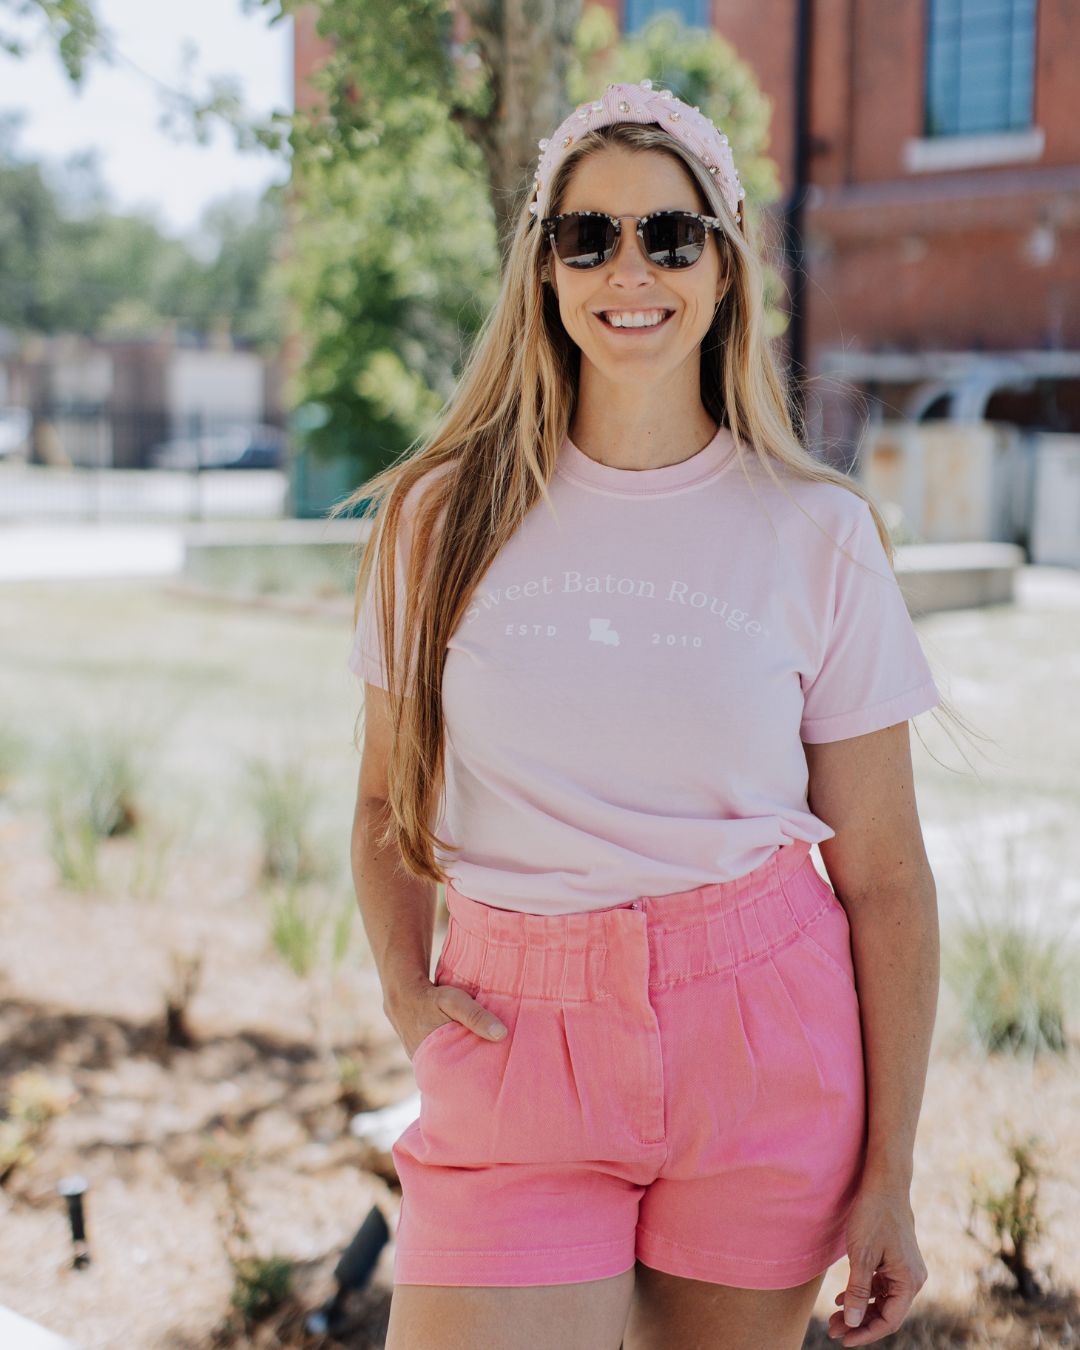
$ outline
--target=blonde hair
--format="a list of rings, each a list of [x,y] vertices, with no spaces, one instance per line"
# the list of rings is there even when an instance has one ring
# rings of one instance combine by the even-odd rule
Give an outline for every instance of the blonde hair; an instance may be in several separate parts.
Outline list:
[[[548,279],[549,255],[538,221],[523,208],[511,243],[499,298],[480,335],[455,394],[428,438],[346,502],[372,501],[378,547],[365,549],[357,589],[357,609],[373,586],[389,691],[393,736],[389,770],[390,837],[412,875],[443,881],[435,823],[443,794],[445,745],[441,682],[447,646],[486,570],[546,491],[573,418],[580,353],[563,328],[557,299]],[[782,473],[801,480],[837,484],[867,499],[859,485],[811,456],[796,438],[785,385],[766,335],[761,262],[744,220],[740,228],[702,162],[659,127],[619,123],[584,136],[558,167],[550,192],[550,212],[554,214],[579,163],[613,145],[633,153],[658,152],[678,159],[694,183],[706,212],[724,223],[714,234],[730,283],[701,347],[701,398],[709,416],[732,432],[745,472],[748,452],[783,491]],[[409,545],[403,606],[396,593],[395,561],[404,531]],[[883,544],[891,555],[885,524],[870,504]]]

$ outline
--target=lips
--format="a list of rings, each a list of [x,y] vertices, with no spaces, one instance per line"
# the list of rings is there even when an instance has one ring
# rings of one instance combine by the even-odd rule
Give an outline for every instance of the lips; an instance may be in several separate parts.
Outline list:
[[[608,327],[623,330],[651,330],[662,326],[674,311],[667,309],[652,308],[637,310],[608,310],[597,312],[596,317]]]

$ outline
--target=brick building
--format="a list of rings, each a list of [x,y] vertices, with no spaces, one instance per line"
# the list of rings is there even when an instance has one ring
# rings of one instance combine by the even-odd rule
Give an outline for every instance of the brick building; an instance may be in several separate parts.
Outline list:
[[[803,361],[813,377],[808,406],[820,440],[843,451],[854,445],[867,401],[849,397],[854,385],[887,415],[998,418],[1050,430],[1080,430],[1080,0],[606,0],[625,27],[636,27],[661,10],[678,12],[689,23],[711,22],[750,64],[774,103],[771,147],[788,194],[798,194],[805,274],[801,339]]]
[[[807,394],[811,428],[823,451],[850,461],[866,415],[1000,419],[1049,430],[1080,432],[1080,0],[602,0],[625,30],[637,29],[659,12],[677,12],[689,25],[716,27],[751,65],[774,104],[770,152],[778,162],[801,253],[806,283],[793,279],[801,313],[794,327],[796,354],[812,377]],[[317,100],[307,78],[325,58],[326,43],[315,34],[311,7],[296,16],[297,106]]]

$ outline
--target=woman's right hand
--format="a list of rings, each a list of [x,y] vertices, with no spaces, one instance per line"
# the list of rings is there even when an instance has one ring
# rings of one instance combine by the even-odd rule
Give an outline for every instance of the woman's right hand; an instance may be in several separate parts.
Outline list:
[[[427,979],[385,994],[384,1007],[411,1060],[420,1043],[441,1025],[455,1020],[483,1039],[497,1042],[505,1038],[508,1030],[499,1019],[461,989],[451,985],[437,986]]]

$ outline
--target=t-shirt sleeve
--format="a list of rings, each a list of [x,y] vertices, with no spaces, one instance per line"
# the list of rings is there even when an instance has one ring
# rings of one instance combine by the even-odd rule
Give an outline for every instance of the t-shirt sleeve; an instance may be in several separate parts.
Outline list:
[[[348,661],[349,669],[367,683],[373,684],[385,689],[389,687],[383,638],[382,611],[378,573],[378,550],[382,544],[373,537],[366,547],[377,549],[360,609]],[[407,532],[403,521],[395,554],[395,610],[399,627],[405,602],[407,561],[405,537]]]
[[[804,711],[800,736],[805,743],[824,743],[859,736],[902,722],[935,706],[940,700],[931,673],[868,508],[860,502],[858,524],[836,552],[831,615],[826,614],[826,638],[820,666],[808,681],[804,676]]]
[[[362,603],[348,660],[348,668],[364,681],[386,689],[389,685],[383,641],[382,607],[378,574],[378,566],[383,543],[380,530],[377,538],[375,532],[366,547],[376,549],[376,554]],[[414,528],[424,495],[440,476],[449,470],[450,465],[442,465],[426,474],[410,488],[402,505],[395,547],[394,569],[396,649],[399,653],[403,644],[405,615],[408,599],[408,581]]]

